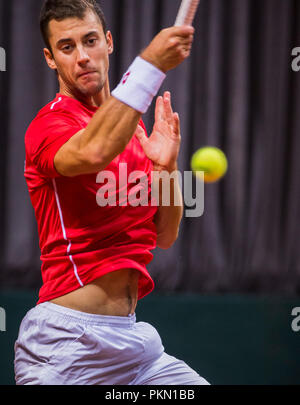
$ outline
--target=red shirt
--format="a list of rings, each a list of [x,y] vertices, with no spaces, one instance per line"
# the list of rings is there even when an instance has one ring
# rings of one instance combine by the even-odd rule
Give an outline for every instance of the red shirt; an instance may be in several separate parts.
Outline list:
[[[118,187],[116,193],[116,206],[100,207],[97,203],[97,192],[105,183],[97,184],[97,173],[70,178],[59,175],[54,166],[54,158],[59,149],[74,135],[85,127],[98,109],[84,104],[77,100],[58,94],[55,99],[41,110],[28,128],[25,138],[26,156],[25,176],[37,220],[41,253],[43,286],[40,291],[38,304],[59,297],[77,289],[110,272],[126,268],[136,269],[140,271],[139,288],[139,300],[154,289],[154,284],[145,266],[154,258],[150,250],[155,249],[157,233],[153,220],[157,208],[150,205],[134,207],[130,204],[120,207]],[[132,171],[141,171],[147,174],[149,181],[146,191],[150,199],[150,174],[153,168],[152,163],[146,156],[135,134],[124,151],[113,160],[105,170],[113,173],[118,181],[120,163],[127,163],[128,177]],[[128,183],[128,193],[137,185]],[[141,120],[140,124],[145,129]]]

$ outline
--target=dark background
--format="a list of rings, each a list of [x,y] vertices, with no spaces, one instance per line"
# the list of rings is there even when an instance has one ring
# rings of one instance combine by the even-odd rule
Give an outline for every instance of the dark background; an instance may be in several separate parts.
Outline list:
[[[184,218],[178,241],[169,251],[156,250],[149,270],[156,283],[156,293],[173,294],[196,294],[199,300],[210,296],[213,316],[227,320],[224,325],[237,327],[235,313],[231,311],[222,312],[222,307],[237,294],[240,298],[268,296],[271,300],[290,299],[296,304],[300,291],[300,267],[299,230],[300,190],[299,185],[300,161],[298,157],[300,150],[300,74],[292,71],[292,49],[300,45],[300,0],[202,0],[195,22],[196,32],[193,51],[190,59],[169,74],[161,91],[171,90],[175,109],[180,114],[182,123],[182,145],[179,165],[181,171],[190,170],[189,162],[194,151],[203,146],[210,145],[220,147],[229,159],[229,170],[227,176],[217,184],[205,186],[205,212],[201,218]],[[39,250],[36,224],[23,174],[24,162],[24,136],[26,129],[40,108],[54,98],[58,89],[55,76],[48,68],[43,57],[38,18],[42,0],[0,0],[0,46],[5,48],[7,56],[7,72],[0,72],[0,283],[4,299],[10,291],[31,290],[33,299],[20,304],[24,311],[33,304],[41,284]],[[174,23],[180,0],[101,0],[102,5],[115,41],[115,52],[111,59],[111,89],[115,87],[132,60],[150,41],[159,30]],[[268,379],[264,381],[294,383],[300,371],[287,360],[292,359],[296,333],[292,342],[285,338],[280,342],[284,351],[272,353],[287,366],[286,378]],[[266,315],[265,322],[260,322],[252,331],[262,331],[263,325],[271,330],[277,325],[277,329],[288,333],[291,308],[282,303],[285,312],[283,318]],[[153,123],[153,106],[144,118],[149,133]],[[197,305],[186,305],[186,312],[197,314]],[[162,303],[168,314],[177,308]],[[232,308],[239,310],[240,301],[233,300]],[[264,306],[252,307],[254,317]],[[211,353],[224,342],[220,331],[220,339]],[[215,331],[207,328],[207,342]],[[211,363],[211,376],[218,374],[219,368],[214,369]],[[250,330],[244,328],[243,339],[247,339]],[[228,374],[224,369],[223,378],[215,379],[222,383]],[[232,381],[237,381],[241,374],[238,370]],[[222,298],[223,302],[214,307],[215,301]],[[245,375],[245,383],[255,381]],[[271,347],[266,339],[264,348]],[[186,334],[196,333],[185,329]],[[229,339],[233,348],[235,340]],[[284,325],[278,326],[284,317]]]

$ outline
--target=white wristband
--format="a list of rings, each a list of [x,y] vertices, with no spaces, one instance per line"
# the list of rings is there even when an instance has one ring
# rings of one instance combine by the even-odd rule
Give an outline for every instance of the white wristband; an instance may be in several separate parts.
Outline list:
[[[146,113],[154,98],[157,94],[166,76],[164,73],[147,61],[140,57],[137,57],[123,77],[120,83],[112,93],[112,96],[125,104],[142,113]]]

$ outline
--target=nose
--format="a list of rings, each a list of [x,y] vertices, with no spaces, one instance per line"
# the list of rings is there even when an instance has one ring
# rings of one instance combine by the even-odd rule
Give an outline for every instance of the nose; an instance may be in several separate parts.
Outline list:
[[[77,54],[77,61],[79,65],[84,65],[88,63],[90,59],[88,54],[83,47],[78,47]]]

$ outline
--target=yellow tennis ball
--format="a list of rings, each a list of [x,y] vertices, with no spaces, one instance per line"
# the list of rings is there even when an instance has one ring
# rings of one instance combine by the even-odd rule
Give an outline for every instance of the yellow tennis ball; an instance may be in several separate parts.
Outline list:
[[[226,173],[228,169],[228,162],[226,157],[224,153],[219,149],[215,147],[203,147],[196,151],[192,157],[191,162],[191,168],[195,175],[197,175],[197,171],[200,172],[204,172],[204,179],[205,183],[213,183],[221,179]]]

